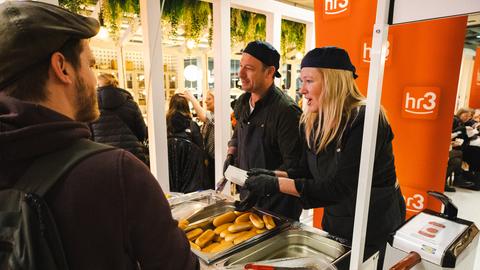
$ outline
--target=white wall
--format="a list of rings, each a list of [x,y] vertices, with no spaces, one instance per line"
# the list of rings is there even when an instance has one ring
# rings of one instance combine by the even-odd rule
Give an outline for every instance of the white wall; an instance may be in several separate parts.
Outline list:
[[[456,102],[455,107],[455,112],[460,108],[464,107],[468,107],[473,72],[475,55],[477,53],[473,50],[468,48],[464,48],[462,58],[457,94]]]

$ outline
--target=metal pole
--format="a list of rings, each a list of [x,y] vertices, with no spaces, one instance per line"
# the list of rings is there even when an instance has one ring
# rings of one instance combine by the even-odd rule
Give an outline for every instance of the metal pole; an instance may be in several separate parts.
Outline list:
[[[376,20],[373,31],[373,36],[371,54],[371,59],[369,73],[367,102],[362,143],[361,157],[358,184],[354,226],[352,244],[352,254],[350,264],[350,270],[355,270],[362,269],[366,233],[368,218],[372,179],[372,175],[374,164],[374,158],[378,126],[384,69],[387,45],[388,29],[388,18],[389,0],[378,0],[377,5]]]
[[[161,9],[159,0],[140,0],[140,6],[141,22],[143,33],[145,76],[145,86],[148,94],[147,99],[148,123],[148,133],[150,142],[149,146],[150,154],[150,166],[152,173],[156,178],[162,188],[165,192],[170,191],[169,181],[167,135],[165,112],[165,98],[164,81],[163,56],[161,42],[162,32],[160,20],[161,20]]]
[[[230,109],[230,61],[231,57],[230,34],[230,9],[231,5],[230,0],[213,0],[213,28],[214,26],[213,37],[214,65],[214,75],[215,81],[214,88],[215,100],[214,98],[215,112],[215,179],[217,183],[223,176],[223,162],[227,153],[227,143],[231,136]],[[223,191],[226,194],[230,194],[230,185],[227,185]]]

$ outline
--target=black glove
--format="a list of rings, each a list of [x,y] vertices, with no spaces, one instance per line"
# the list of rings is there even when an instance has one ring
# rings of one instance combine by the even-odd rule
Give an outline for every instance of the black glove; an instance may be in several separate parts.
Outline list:
[[[224,162],[223,167],[223,174],[225,174],[225,172],[227,169],[229,165],[234,165],[234,161],[235,159],[233,155],[232,154],[228,154]]]
[[[269,170],[261,168],[251,168],[247,173],[248,176],[255,176],[263,174],[265,175],[276,176],[274,171]]]
[[[244,188],[258,197],[262,197],[278,193],[279,191],[279,184],[277,176],[273,176],[262,174],[254,176],[249,176],[245,182]]]
[[[237,211],[244,212],[249,210],[257,203],[258,197],[251,192],[249,192],[247,196],[241,200],[239,201],[235,201],[234,203],[236,212]]]

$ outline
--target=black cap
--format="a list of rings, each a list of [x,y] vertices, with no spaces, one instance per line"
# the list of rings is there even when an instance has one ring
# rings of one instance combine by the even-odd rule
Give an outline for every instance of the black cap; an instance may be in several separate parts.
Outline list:
[[[316,48],[310,51],[306,54],[302,60],[301,64],[301,68],[308,67],[314,67],[335,69],[348,70],[352,72],[354,80],[358,77],[355,66],[351,62],[348,53],[344,49],[336,47],[322,47],[320,48]]]
[[[280,55],[276,49],[270,44],[262,41],[257,40],[249,43],[243,51],[243,53],[247,53],[251,55],[259,60],[263,63],[268,66],[275,66],[275,77],[281,77],[281,74],[278,72],[279,68],[279,63]]]
[[[0,5],[0,91],[20,77],[28,68],[48,59],[52,53],[60,49],[65,42],[71,38],[82,39],[91,38],[97,34],[99,30],[99,24],[96,19],[75,14],[67,10],[57,6],[45,3],[32,1],[6,1]]]

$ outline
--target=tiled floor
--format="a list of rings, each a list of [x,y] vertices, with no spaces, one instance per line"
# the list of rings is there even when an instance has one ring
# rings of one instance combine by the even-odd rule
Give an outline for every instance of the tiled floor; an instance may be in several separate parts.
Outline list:
[[[473,191],[465,189],[456,188],[457,192],[446,192],[445,194],[450,197],[459,210],[458,217],[475,222],[478,228],[480,225],[480,191]],[[480,269],[480,247],[476,253],[476,257],[475,266],[471,269]]]

